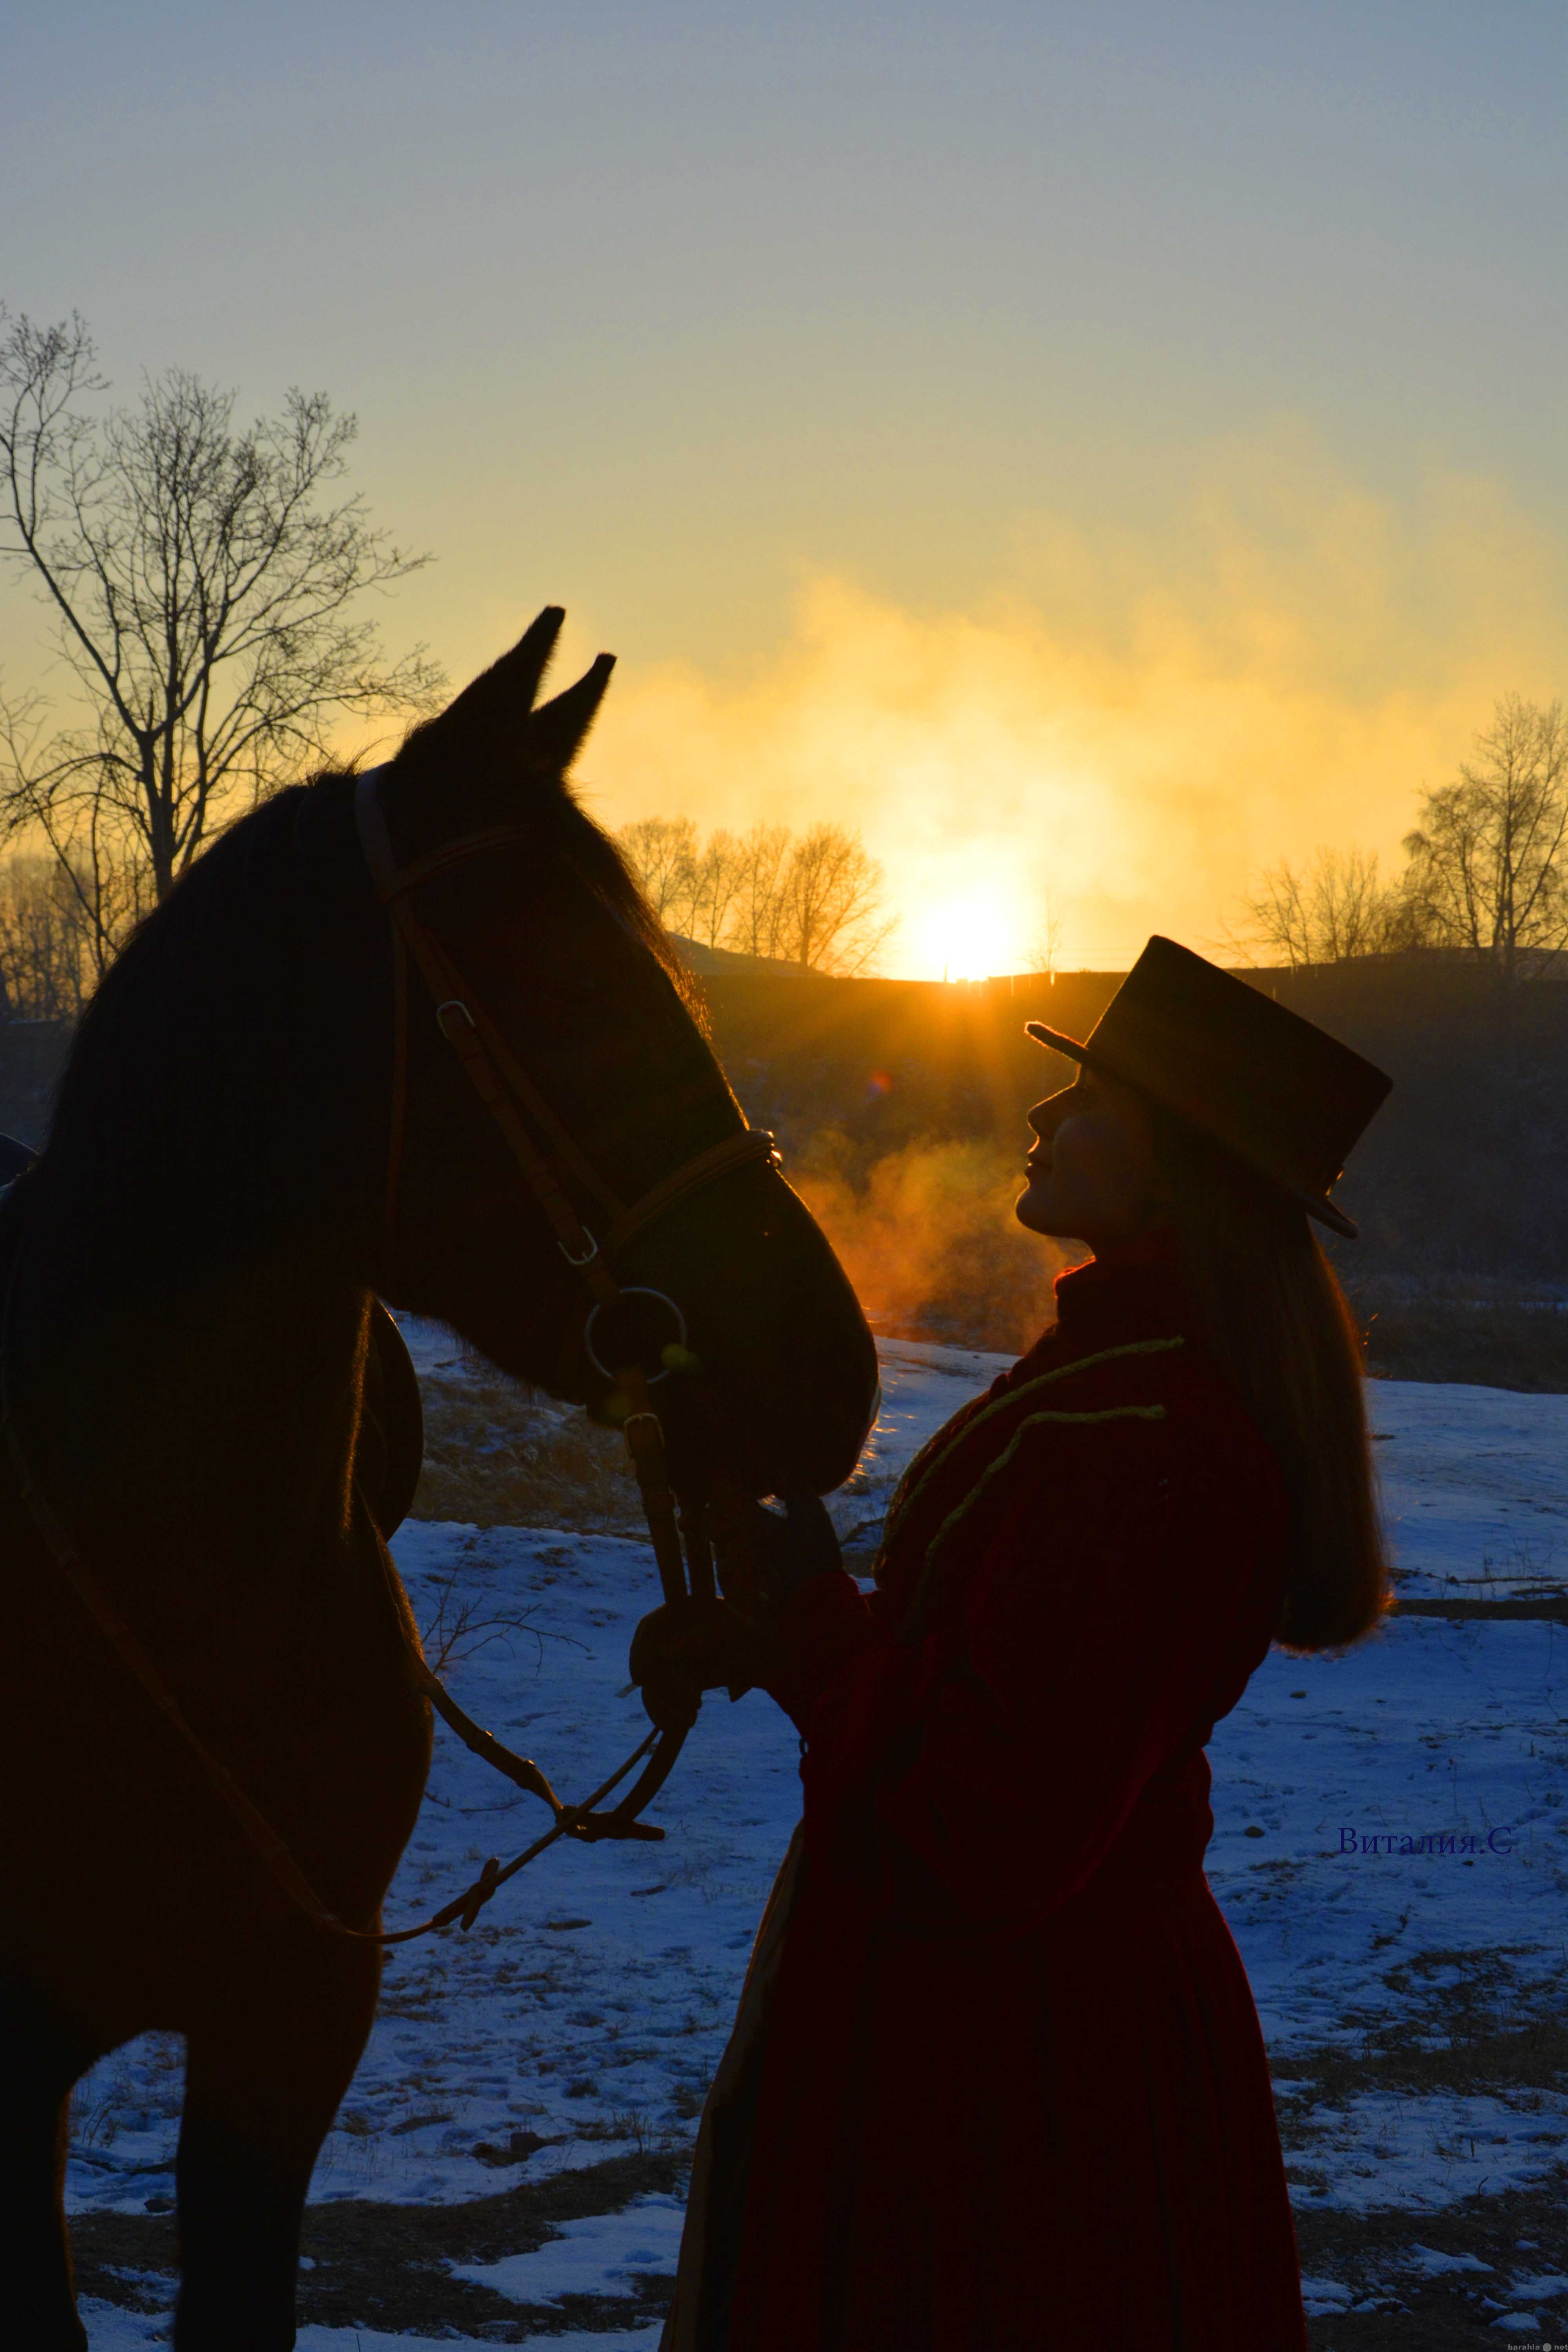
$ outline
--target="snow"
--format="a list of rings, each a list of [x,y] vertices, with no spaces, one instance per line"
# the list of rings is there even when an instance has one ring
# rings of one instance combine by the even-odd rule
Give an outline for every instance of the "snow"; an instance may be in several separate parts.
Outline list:
[[[881,1370],[882,1406],[853,1478],[828,1503],[837,1530],[847,1552],[868,1555],[850,1565],[868,1565],[897,1482],[916,1453],[963,1402],[984,1388],[1013,1361],[1007,1357],[952,1347],[880,1339],[877,1342]]]
[[[1394,1535],[1400,1590],[1406,1597],[1484,1598],[1562,1594],[1568,1587],[1568,1395],[1521,1393],[1473,1386],[1376,1381],[1368,1384],[1368,1399],[1387,1514]]]
[[[161,2352],[169,2343],[169,2314],[136,2314],[97,2298],[82,2296],[78,2306],[89,2336],[89,2352]],[[296,2352],[450,2352],[455,2339],[449,2335],[436,2338],[365,2327],[306,2325],[298,2329]],[[524,2338],[520,2352],[653,2352],[663,2331],[658,2324],[625,2329],[553,2332]]]
[[[1290,2159],[1327,2171],[1331,2185],[1324,2189],[1298,2189],[1298,2202],[1329,2210],[1364,2211],[1393,2207],[1413,2213],[1437,2211],[1466,2197],[1524,2187],[1561,2158],[1568,2138],[1568,2100],[1543,2095],[1543,2106],[1522,2113],[1495,2098],[1472,2095],[1405,2095],[1385,2092],[1356,2094],[1341,2109],[1329,2111],[1308,2131],[1299,2126],[1287,2135]]]
[[[1215,1824],[1207,1874],[1246,1961],[1276,2065],[1298,2200],[1352,2210],[1394,2204],[1415,2215],[1540,2175],[1568,2150],[1568,2101],[1553,2094],[1394,2093],[1375,2083],[1289,2121],[1290,2067],[1311,2050],[1374,2050],[1380,2026],[1483,1971],[1497,2000],[1526,1999],[1568,1969],[1568,1628],[1539,1620],[1479,1622],[1408,1616],[1342,1659],[1269,1656],[1211,1744]],[[760,1694],[733,1706],[712,1695],[652,1818],[668,1832],[663,1844],[559,1844],[504,1890],[468,1936],[455,1929],[390,1956],[381,2017],[314,2179],[312,2198],[460,2201],[635,2148],[685,2146],[725,2035],[763,1900],[798,1811],[797,1739],[786,1719]],[[433,1619],[447,1583],[483,1617],[520,1618],[528,1631],[480,1627],[446,1672],[455,1696],[504,1740],[537,1759],[563,1795],[583,1797],[640,1738],[646,1725],[624,1663],[632,1628],[658,1594],[647,1546],[615,1537],[408,1523],[394,1547],[422,1624]],[[1568,1590],[1568,1398],[1379,1381],[1368,1391],[1402,1593],[1494,1596]],[[177,2042],[151,2035],[103,2063],[79,2091],[67,2188],[71,2209],[138,2210],[170,2195],[182,2076]],[[503,1784],[440,1730],[430,1792],[385,1909],[389,1926],[421,1916],[465,1885],[489,1853],[515,1853],[545,1824],[542,1808]],[[1007,1360],[961,1350],[882,1341],[884,1407],[861,1470],[833,1508],[859,1565],[898,1475],[921,1442]],[[532,2303],[574,2290],[620,2294],[636,2269],[668,2275],[679,2231],[677,2200],[656,2199],[578,2224],[544,2248],[483,2269],[496,2290]],[[101,2305],[88,2315],[93,2347],[151,2344],[160,2324]],[[657,2329],[549,2338],[550,2345],[653,2345]],[[452,1362],[451,1336],[411,1327],[416,1360]],[[416,2352],[417,2339],[359,2330],[358,2344]],[[354,2331],[310,2327],[301,2346],[350,2345]],[[1323,2311],[1349,2308],[1331,2281],[1314,2283]],[[547,2143],[514,2160],[512,2133]],[[1518,2285],[1539,2299],[1563,2290],[1538,2279]]]
[[[1270,1654],[1210,1745],[1215,1824],[1205,1869],[1242,1949],[1275,2057],[1299,2042],[1330,2041],[1352,2012],[1369,2024],[1402,2005],[1384,1979],[1391,1968],[1421,1953],[1520,1947],[1539,1953],[1543,1970],[1561,1964],[1568,1860],[1564,1766],[1568,1761],[1568,1629],[1550,1622],[1396,1619],[1385,1631],[1339,1659]]]
[[[1468,2252],[1456,2255],[1413,2242],[1405,2252],[1403,2258],[1405,2264],[1426,2276],[1436,2276],[1462,2272],[1489,2273],[1492,2266]],[[1523,2282],[1533,2291],[1539,2291],[1539,2282]]]
[[[1301,2278],[1303,2305],[1310,2318],[1405,2308],[1400,2290],[1414,2279],[1431,2280],[1486,2277],[1489,2290],[1481,2307],[1500,2315],[1490,2324],[1504,2334],[1538,2334],[1543,2322],[1536,2312],[1518,2307],[1533,2303],[1554,2301],[1568,2292],[1568,2278],[1558,2274],[1534,2273],[1500,2280],[1492,2265],[1468,2252],[1452,2254],[1415,2242],[1384,2257],[1385,2274],[1373,2287],[1352,2286],[1310,2273]]]
[[[637,2280],[646,2277],[675,2279],[685,2203],[679,2197],[656,2196],[639,2199],[618,2212],[563,2223],[563,2235],[531,2253],[510,2256],[490,2264],[452,2265],[455,2273],[520,2303],[535,2305],[575,2294],[632,2294]]]
[[[1309,2317],[1333,2315],[1351,2311],[1357,2291],[1336,2282],[1303,2273],[1300,2282],[1304,2311]]]

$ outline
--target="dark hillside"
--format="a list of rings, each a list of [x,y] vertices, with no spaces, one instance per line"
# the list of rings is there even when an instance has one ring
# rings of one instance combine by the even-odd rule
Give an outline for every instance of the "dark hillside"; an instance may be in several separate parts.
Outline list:
[[[973,983],[832,979],[818,974],[712,976],[704,981],[717,1050],[752,1121],[774,1129],[793,1158],[824,1128],[836,1129],[868,1162],[917,1140],[1004,1136],[1026,1143],[1022,1110],[1041,1094],[1067,1082],[1068,1066],[1024,1035],[1024,1022],[1033,1018],[1079,1035],[1094,1024],[1122,975],[1083,972],[1047,980],[1037,974]]]
[[[827,1227],[876,1321],[888,1331],[1000,1348],[1026,1345],[1048,1311],[1053,1255],[1012,1222],[1029,1102],[1069,1081],[1071,1066],[1023,1034],[1029,1017],[1082,1036],[1095,1024],[1122,975],[1084,972],[963,984],[834,978],[764,969],[710,971],[704,980],[715,1044],[751,1118],[779,1132],[789,1171]],[[1302,971],[1246,974],[1390,1070],[1396,1089],[1356,1153],[1340,1195],[1363,1228],[1360,1243],[1335,1246],[1338,1264],[1373,1331],[1374,1364],[1408,1376],[1568,1388],[1568,1319],[1542,1304],[1568,1282],[1568,984],[1533,982],[1505,1004],[1479,973],[1449,958],[1429,955],[1366,960]],[[68,1024],[0,1024],[0,1128],[37,1144],[47,1132],[51,1088],[69,1043]]]
[[[1244,974],[1389,1070],[1396,1089],[1355,1155],[1340,1196],[1363,1227],[1354,1256],[1358,1276],[1481,1278],[1513,1285],[1568,1282],[1568,986],[1538,982],[1505,1003],[1480,973],[1441,955],[1372,959],[1302,971]],[[1025,1107],[1068,1080],[1071,1065],[1039,1049],[1022,1031],[1030,1017],[1081,1036],[1103,1010],[1121,975],[1088,972],[961,984],[727,973],[706,981],[715,1042],[751,1118],[778,1131],[793,1162],[809,1156],[825,1129],[842,1139],[836,1164],[863,1177],[879,1160],[921,1141],[994,1139],[1004,1157],[1023,1150]]]
[[[1568,1280],[1568,985],[1543,981],[1502,996],[1479,972],[1443,958],[1392,957],[1272,977],[1281,1000],[1329,1029],[1388,1070],[1396,1087],[1354,1156],[1342,1195],[1363,1227],[1362,1255],[1382,1271],[1559,1283]]]

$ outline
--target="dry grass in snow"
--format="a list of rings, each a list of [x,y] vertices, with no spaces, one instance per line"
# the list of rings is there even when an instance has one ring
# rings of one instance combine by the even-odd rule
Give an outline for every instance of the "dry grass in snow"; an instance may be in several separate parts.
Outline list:
[[[470,1370],[459,1360],[447,1370],[420,1368],[426,1421],[425,1464],[411,1515],[424,1520],[462,1522],[481,1528],[504,1526],[637,1535],[644,1529],[637,1492],[620,1434],[590,1423],[580,1409],[565,1406],[484,1366]]]

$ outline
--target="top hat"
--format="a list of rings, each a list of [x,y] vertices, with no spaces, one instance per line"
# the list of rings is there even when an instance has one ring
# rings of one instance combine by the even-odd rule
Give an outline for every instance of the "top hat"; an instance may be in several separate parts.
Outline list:
[[[1332,1230],[1354,1238],[1358,1228],[1328,1197],[1349,1152],[1393,1087],[1385,1074],[1319,1028],[1237,978],[1165,938],[1152,937],[1085,1042],[1030,1021],[1026,1029],[1037,1041],[1094,1070],[1133,1086],[1236,1154]]]

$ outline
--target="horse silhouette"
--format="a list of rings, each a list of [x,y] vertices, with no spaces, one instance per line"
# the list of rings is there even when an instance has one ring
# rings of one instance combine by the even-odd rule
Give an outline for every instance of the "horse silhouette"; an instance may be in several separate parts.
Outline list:
[[[589,1403],[605,1392],[583,1349],[584,1288],[441,1032],[417,971],[404,985],[355,830],[353,776],[332,772],[275,797],[224,834],[134,935],[82,1017],[45,1150],[0,1198],[0,1339],[16,1458],[0,1455],[0,1561],[7,1670],[0,1740],[0,2336],[21,2352],[82,2346],[60,2196],[70,2087],[104,2053],[147,2029],[179,2031],[188,2055],[176,2177],[182,2282],[174,2335],[181,2352],[268,2352],[292,2344],[299,2228],[312,2165],[370,2032],[381,1969],[376,1947],[328,1935],[288,1898],[66,1577],[23,1492],[19,1461],[210,1748],[342,1922],[369,1932],[416,1817],[432,1748],[429,1710],[406,1671],[416,1632],[384,1549],[417,1471],[417,1399],[380,1298],[450,1324],[504,1371]],[[627,1202],[745,1127],[684,992],[680,968],[609,840],[581,810],[564,780],[603,691],[608,663],[548,704],[534,698],[563,615],[550,607],[509,654],[411,736],[377,780],[393,850],[403,865],[428,862],[418,912],[459,962],[554,1118]],[[849,1474],[876,1403],[875,1349],[826,1240],[773,1166],[755,1158],[679,1199],[631,1238],[615,1273],[679,1302],[728,1461],[754,1493],[831,1487]],[[442,845],[494,827],[494,845],[443,869]]]

